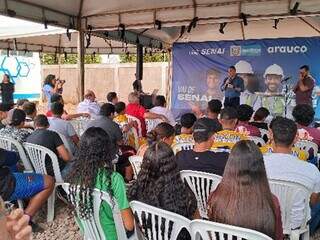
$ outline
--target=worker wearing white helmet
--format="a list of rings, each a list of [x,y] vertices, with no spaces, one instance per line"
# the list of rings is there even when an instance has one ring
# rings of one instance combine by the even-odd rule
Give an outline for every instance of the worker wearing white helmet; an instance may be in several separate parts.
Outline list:
[[[281,91],[281,80],[283,79],[284,75],[283,69],[278,65],[276,64],[271,64],[265,71],[264,76],[266,87],[266,92],[271,93],[277,93]]]
[[[263,75],[265,80],[266,88],[266,93],[271,94],[276,94],[281,92],[281,82],[284,77],[284,73],[282,68],[278,65],[276,64],[272,64],[266,68],[264,75]],[[284,112],[285,103],[284,102],[284,98],[281,96],[273,95],[275,96],[263,97],[262,98],[262,107],[268,108],[270,112],[273,117],[276,116],[282,116]]]
[[[245,89],[252,93],[253,93],[256,91],[258,91],[258,84],[257,80],[254,76],[253,68],[249,62],[243,60],[239,60],[235,65],[236,70],[238,75],[244,80],[244,83]]]

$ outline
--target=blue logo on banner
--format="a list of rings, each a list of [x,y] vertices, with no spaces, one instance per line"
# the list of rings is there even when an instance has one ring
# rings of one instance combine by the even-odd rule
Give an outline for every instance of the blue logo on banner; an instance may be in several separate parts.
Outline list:
[[[230,45],[230,56],[234,57],[247,56],[261,56],[261,54],[262,50],[260,45],[254,45],[240,46],[236,46],[232,45],[231,47]]]

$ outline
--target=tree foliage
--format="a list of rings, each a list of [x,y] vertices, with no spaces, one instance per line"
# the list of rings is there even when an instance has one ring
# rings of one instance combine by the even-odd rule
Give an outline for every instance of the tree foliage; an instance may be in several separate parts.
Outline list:
[[[168,54],[166,53],[148,53],[143,55],[145,56],[143,58],[145,63],[146,62],[167,62],[168,60]],[[123,63],[135,63],[137,59],[137,55],[135,54],[121,54],[120,57],[120,62]]]
[[[46,65],[51,65],[58,64],[59,62],[59,55],[53,54],[43,54],[41,57],[41,64]],[[60,57],[60,64],[77,64],[77,54],[67,54],[66,56],[63,54],[61,54]],[[98,64],[102,62],[101,56],[97,54],[93,55],[93,54],[89,55],[85,55],[85,64]]]

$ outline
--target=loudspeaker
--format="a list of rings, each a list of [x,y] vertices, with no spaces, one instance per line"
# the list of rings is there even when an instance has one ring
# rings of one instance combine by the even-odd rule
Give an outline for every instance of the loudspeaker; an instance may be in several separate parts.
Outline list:
[[[137,47],[137,53],[136,51],[137,55],[136,68],[136,80],[142,80],[143,78],[143,46],[140,44],[138,44]]]

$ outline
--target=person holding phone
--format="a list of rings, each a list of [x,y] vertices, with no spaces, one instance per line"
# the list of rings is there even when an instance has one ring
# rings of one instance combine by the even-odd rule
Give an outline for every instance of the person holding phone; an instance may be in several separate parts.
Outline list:
[[[63,88],[63,86],[65,82],[64,80],[60,80],[56,78],[56,76],[52,74],[49,74],[45,79],[44,84],[42,89],[43,93],[46,98],[48,105],[48,109],[50,109],[51,101],[51,96],[54,94],[62,94]]]

